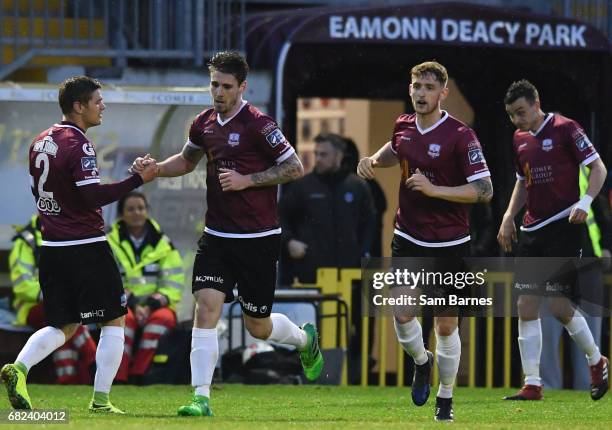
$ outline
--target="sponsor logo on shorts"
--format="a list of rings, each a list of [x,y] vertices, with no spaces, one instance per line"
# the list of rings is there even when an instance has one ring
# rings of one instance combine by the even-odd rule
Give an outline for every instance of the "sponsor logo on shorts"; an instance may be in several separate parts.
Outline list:
[[[523,283],[515,283],[514,287],[515,289],[524,290],[537,290],[538,288],[539,287],[535,284]]]
[[[120,301],[120,303],[122,307],[126,307],[127,305],[127,296],[124,292],[121,296]]]
[[[97,318],[104,317],[105,309],[100,309],[98,310],[94,310],[87,312],[81,312],[81,318],[84,319],[92,318],[99,317]]]
[[[474,150],[470,150],[468,153],[469,163],[472,164],[476,164],[480,163],[484,161],[484,157],[482,152],[479,148]]]
[[[220,276],[201,275],[197,275],[195,279],[196,282],[211,282],[215,283],[222,284],[224,283],[224,279]]]
[[[564,285],[557,282],[553,283],[547,282],[545,288],[546,292],[565,292],[571,289],[568,285]]]
[[[260,307],[260,312],[261,314],[265,314],[268,308],[266,305]]]
[[[238,296],[238,300],[241,304],[244,309],[254,313],[258,312],[258,306],[257,306],[250,302],[245,302],[242,296]],[[265,307],[266,311],[268,309],[265,306],[261,308],[263,309]],[[260,312],[265,313],[265,309]]]

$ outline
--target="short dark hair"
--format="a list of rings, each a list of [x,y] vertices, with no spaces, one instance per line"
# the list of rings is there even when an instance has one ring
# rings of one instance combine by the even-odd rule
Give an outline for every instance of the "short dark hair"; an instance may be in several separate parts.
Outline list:
[[[444,86],[446,86],[448,79],[448,73],[445,67],[441,64],[436,61],[429,61],[421,63],[415,66],[411,69],[411,78],[424,76],[430,74],[439,82]]]
[[[520,98],[524,97],[531,106],[536,100],[539,100],[539,96],[538,91],[534,85],[526,79],[522,79],[511,84],[506,93],[504,99],[504,104],[508,105],[513,103]]]
[[[243,55],[236,51],[223,51],[214,55],[207,65],[210,73],[214,71],[233,75],[235,77],[239,84],[241,84],[245,81],[249,71],[248,63]]]
[[[87,104],[91,100],[93,92],[101,88],[101,84],[98,80],[85,76],[75,76],[65,80],[60,84],[58,98],[60,107],[63,114],[70,114],[73,110],[73,104],[78,101],[83,104]]]
[[[149,208],[148,203],[145,194],[142,193],[138,191],[132,191],[122,197],[118,202],[117,207],[117,212],[118,216],[124,215],[123,214],[125,203],[128,199],[133,197],[140,198],[144,201],[146,207]]]
[[[346,142],[342,136],[332,133],[319,133],[314,139],[316,144],[325,142],[329,142],[332,147],[337,150],[345,154],[346,150]]]

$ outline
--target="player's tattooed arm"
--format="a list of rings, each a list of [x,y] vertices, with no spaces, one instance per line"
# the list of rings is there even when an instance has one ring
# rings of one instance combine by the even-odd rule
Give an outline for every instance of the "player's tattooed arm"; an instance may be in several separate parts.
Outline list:
[[[205,154],[204,150],[193,145],[185,144],[181,152],[171,156],[162,162],[158,163],[158,176],[165,177],[173,177],[180,176],[192,172]]]
[[[489,177],[479,179],[470,183],[471,186],[473,186],[477,194],[477,198],[476,202],[488,202],[492,199],[493,193],[493,188],[492,183]]]
[[[297,179],[303,176],[304,172],[302,163],[296,153],[293,153],[292,155],[281,163],[264,171],[251,174],[252,186],[266,186],[286,183]]]
[[[198,147],[193,146],[189,144],[185,144],[182,150],[181,155],[185,160],[192,164],[197,165],[204,155],[205,154],[203,149]]]

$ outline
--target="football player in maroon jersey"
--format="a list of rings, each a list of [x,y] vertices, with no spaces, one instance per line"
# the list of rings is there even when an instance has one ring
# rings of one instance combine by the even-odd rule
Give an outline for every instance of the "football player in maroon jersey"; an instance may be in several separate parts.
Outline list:
[[[467,204],[490,201],[493,191],[488,168],[479,142],[473,130],[441,109],[440,103],[448,96],[448,75],[445,67],[436,62],[425,62],[414,67],[411,72],[410,96],[415,113],[398,116],[391,140],[371,156],[360,160],[357,171],[359,175],[367,179],[373,179],[377,168],[393,167],[400,163],[402,172],[399,187],[399,206],[396,217],[392,251],[392,257],[428,257],[433,259],[435,271],[459,273],[464,270],[462,257],[468,257],[470,252],[470,234]],[[453,421],[452,393],[460,358],[461,346],[458,330],[458,316],[439,313],[434,322],[437,339],[437,361],[440,374],[440,384],[436,400],[435,419],[441,421]],[[397,337],[404,350],[414,359],[416,365],[412,391],[413,402],[419,407],[426,402],[430,392],[429,379],[433,362],[433,354],[425,349],[420,322],[412,315],[402,315],[406,311],[396,313],[394,320]]]
[[[124,347],[123,325],[127,301],[118,269],[106,239],[101,207],[114,201],[155,177],[156,167],[150,165],[120,182],[101,185],[95,147],[86,135],[88,129],[100,124],[105,108],[99,82],[89,77],[79,76],[65,80],[59,88],[59,102],[63,115],[62,121],[41,132],[32,143],[29,150],[29,168],[31,179],[31,187],[41,220],[42,245],[40,251],[39,275],[47,326],[35,332],[20,352],[14,364],[6,364],[0,372],[12,406],[16,409],[31,409],[32,405],[27,391],[26,380],[28,371],[72,337],[81,324],[100,323],[102,327],[96,354],[97,367],[94,384],[94,395],[90,404],[90,412],[124,413],[109,402],[109,392],[121,360]]]
[[[242,98],[247,85],[248,66],[243,56],[235,52],[220,52],[209,61],[210,85],[213,107],[202,112],[194,119],[183,151],[158,164],[159,176],[168,177],[181,176],[192,171],[206,154],[207,172],[207,208],[204,233],[200,240],[193,271],[192,289],[196,299],[196,309],[192,340],[191,363],[192,381],[195,391],[193,400],[190,404],[180,407],[178,413],[184,416],[212,416],[209,403],[211,382],[218,356],[218,344],[216,328],[224,303],[234,301],[234,286],[237,290],[247,331],[255,338],[292,345],[298,349],[306,377],[311,380],[317,379],[323,367],[323,358],[318,346],[318,334],[313,324],[306,324],[301,328],[292,323],[285,315],[271,312],[274,298],[281,232],[277,211],[277,185],[297,179],[303,175],[303,167],[297,155],[273,119]],[[145,157],[135,160],[133,169],[139,171],[146,165],[156,164],[155,160]]]
[[[514,222],[515,217],[526,205],[517,252],[519,257],[567,257],[572,267],[560,275],[554,275],[545,282],[534,282],[526,272],[531,262],[525,258],[521,272],[515,276],[514,289],[518,295],[519,331],[518,339],[525,382],[520,391],[505,400],[542,400],[542,386],[539,372],[542,336],[539,314],[540,296],[548,295],[550,311],[564,325],[570,336],[585,353],[591,370],[591,399],[598,400],[608,391],[608,359],[600,353],[584,317],[573,305],[571,299],[577,300],[579,296],[576,284],[577,274],[570,258],[582,257],[582,245],[587,234],[585,223],[592,200],[599,192],[606,178],[606,169],[597,152],[581,126],[575,121],[559,114],[543,113],[537,88],[527,80],[519,80],[510,86],[504,98],[505,107],[512,123],[517,127],[513,139],[515,158],[516,183],[498,233],[498,240],[504,251],[510,252],[517,241],[517,233]],[[589,166],[590,170],[587,192],[583,197],[579,197],[579,165]],[[536,265],[546,264],[534,259]]]

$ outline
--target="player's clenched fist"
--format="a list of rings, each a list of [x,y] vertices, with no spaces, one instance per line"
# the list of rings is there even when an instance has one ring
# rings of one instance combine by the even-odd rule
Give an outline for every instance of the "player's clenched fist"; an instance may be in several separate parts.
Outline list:
[[[357,167],[357,174],[361,177],[365,179],[373,179],[375,175],[374,169],[378,163],[370,157],[365,157],[360,160]]]
[[[219,180],[223,191],[239,191],[249,187],[252,185],[252,181],[250,179],[250,175],[242,175],[236,171],[225,168],[220,168]]]

